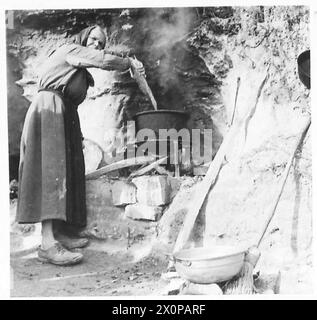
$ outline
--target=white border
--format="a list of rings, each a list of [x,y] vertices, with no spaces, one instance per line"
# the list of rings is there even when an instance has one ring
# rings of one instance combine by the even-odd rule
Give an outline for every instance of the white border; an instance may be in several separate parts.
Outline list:
[[[56,0],[53,2],[44,2],[40,0],[25,1],[19,0],[10,0],[5,5],[1,4],[1,7],[5,9],[60,9],[78,8],[82,9],[97,8],[117,8],[124,7],[122,8],[147,7],[178,7],[227,6],[240,6],[240,7],[256,5],[279,6],[289,6],[294,5],[298,6],[303,5],[307,5],[314,6],[314,2],[310,0],[294,1],[296,0],[281,0],[277,1],[271,0],[261,0],[263,1],[251,0],[242,1],[234,0],[190,0],[135,0],[109,0],[105,2],[104,0],[90,0],[88,7],[86,2],[77,0]]]
[[[0,143],[1,147],[0,162],[0,204],[1,208],[0,213],[1,217],[0,230],[0,297],[8,297],[8,291],[10,284],[10,275],[9,262],[10,252],[9,243],[10,227],[8,187],[9,174],[8,165],[8,140],[7,117],[6,71],[5,29],[5,18],[4,11],[0,11],[0,19],[3,23],[0,24],[1,28],[0,39],[1,43],[0,58],[0,67],[1,73],[0,90]]]
[[[8,187],[8,155],[7,110],[6,67],[5,32],[5,22],[4,10],[17,9],[40,9],[91,8],[102,8],[106,6],[108,8],[131,7],[175,7],[198,6],[240,6],[263,5],[283,5],[287,6],[294,5],[308,5],[311,9],[311,26],[310,30],[311,40],[311,58],[312,74],[317,75],[316,51],[317,9],[317,5],[315,1],[262,1],[231,1],[225,0],[221,1],[189,0],[175,0],[171,1],[165,0],[140,1],[130,0],[119,0],[115,1],[93,0],[89,0],[89,7],[87,7],[87,2],[76,0],[56,0],[53,2],[43,2],[43,0],[21,1],[23,0],[11,0],[6,3],[1,3],[0,20],[0,39],[1,43],[0,58],[1,81],[0,82],[0,143],[1,147],[0,166],[0,203],[1,207],[0,230],[0,299],[10,299],[9,236],[10,225],[9,212]],[[146,296],[86,297],[77,297],[78,300],[122,300],[167,300],[171,299],[180,301],[184,299],[193,300],[197,300],[201,299],[208,300],[268,300],[273,298],[275,300],[287,300],[296,299],[301,300],[312,299],[317,300],[317,274],[316,270],[317,260],[317,254],[314,254],[314,294],[310,295],[280,295],[268,296],[264,295],[242,296],[217,296],[213,297],[201,296]],[[314,121],[317,110],[317,103],[316,82],[312,76],[311,102],[312,114]],[[316,234],[317,226],[317,220],[314,215],[316,206],[317,195],[313,184],[313,233]],[[313,145],[314,145],[317,130],[313,120],[312,131]],[[314,236],[313,245],[313,253],[317,253],[317,240]],[[313,160],[313,183],[316,175],[316,162]],[[75,299],[72,297],[65,297],[67,298],[56,297],[55,300],[66,300]],[[15,300],[38,300],[38,298],[18,298]],[[316,147],[313,147],[313,158],[316,159]],[[47,300],[52,300],[53,297],[40,299]]]

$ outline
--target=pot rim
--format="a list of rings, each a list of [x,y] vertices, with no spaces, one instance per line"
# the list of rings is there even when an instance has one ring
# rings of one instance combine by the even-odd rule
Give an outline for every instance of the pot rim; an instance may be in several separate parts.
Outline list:
[[[181,262],[187,261],[191,261],[189,262],[196,261],[211,261],[228,258],[229,257],[237,256],[246,253],[247,249],[239,248],[237,248],[237,250],[231,253],[224,255],[209,257],[208,256],[202,257],[185,258],[177,257],[177,255],[181,253],[183,251],[191,250],[193,249],[189,249],[181,250],[173,254],[173,259],[174,257],[175,261],[183,261]],[[230,246],[223,246],[228,248]]]
[[[150,114],[165,113],[177,114],[189,116],[189,113],[185,111],[178,110],[160,109],[158,110],[149,110],[136,113],[133,117],[134,118],[140,115]]]

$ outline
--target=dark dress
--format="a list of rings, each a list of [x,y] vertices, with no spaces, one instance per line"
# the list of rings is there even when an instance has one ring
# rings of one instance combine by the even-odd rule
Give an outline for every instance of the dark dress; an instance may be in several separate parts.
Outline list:
[[[40,73],[39,85],[40,89],[33,101],[27,113],[22,134],[21,141],[19,175],[19,188],[17,214],[17,222],[22,223],[35,223],[50,219],[61,220],[78,227],[83,227],[86,223],[85,175],[84,158],[82,148],[82,137],[77,109],[78,105],[85,99],[88,87],[94,80],[85,68],[92,67],[101,68],[105,70],[126,70],[129,66],[128,59],[106,54],[101,51],[74,44],[68,44],[59,48],[49,57]]]

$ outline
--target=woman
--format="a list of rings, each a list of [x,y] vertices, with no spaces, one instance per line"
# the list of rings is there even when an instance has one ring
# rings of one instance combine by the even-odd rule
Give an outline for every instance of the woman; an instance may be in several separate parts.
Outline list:
[[[139,72],[144,73],[143,65],[139,61],[135,61],[129,58],[122,58],[106,53],[102,50],[105,46],[106,38],[101,28],[94,26],[85,29],[76,36],[74,42],[62,46],[50,55],[40,73],[39,80],[39,90],[32,103],[27,113],[22,134],[21,141],[19,175],[19,190],[17,214],[17,222],[22,223],[42,223],[42,242],[37,254],[41,261],[61,265],[74,264],[80,262],[83,257],[82,253],[69,251],[72,249],[85,246],[88,239],[73,239],[63,236],[54,234],[53,224],[59,221],[63,221],[72,226],[81,227],[86,226],[85,175],[84,159],[82,148],[82,138],[77,110],[78,105],[84,101],[88,88],[94,85],[94,80],[86,68],[95,67],[107,70],[126,70],[130,68],[135,69]]]

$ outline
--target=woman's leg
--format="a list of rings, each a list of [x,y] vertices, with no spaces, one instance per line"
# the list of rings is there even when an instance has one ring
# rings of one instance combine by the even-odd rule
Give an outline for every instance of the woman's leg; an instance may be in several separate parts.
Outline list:
[[[48,262],[57,265],[64,265],[77,264],[83,259],[83,255],[81,253],[68,251],[60,242],[56,240],[54,236],[53,225],[53,220],[49,219],[42,222],[42,242],[41,246],[38,250],[38,257],[40,261],[44,262]]]
[[[53,231],[53,220],[44,220],[42,223],[42,249],[45,250],[51,247],[57,242],[55,239]]]
[[[72,249],[85,247],[89,242],[88,238],[78,237],[78,232],[75,231],[76,228],[74,228],[63,221],[58,220],[54,220],[53,225],[53,235],[55,239],[59,242],[67,249]]]

